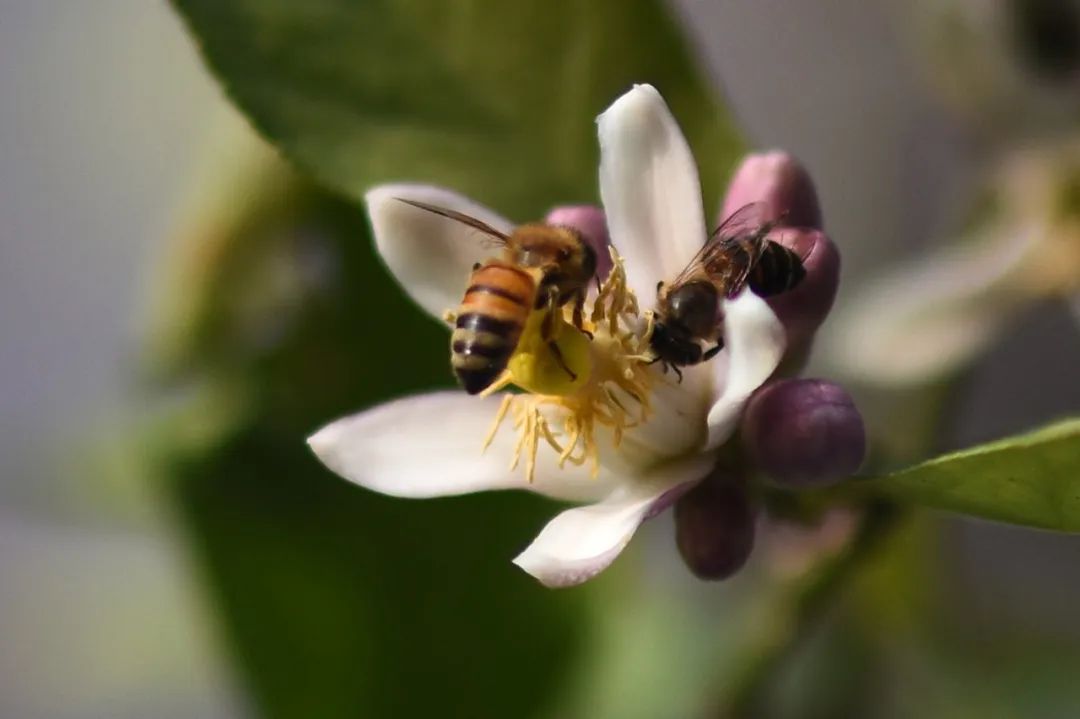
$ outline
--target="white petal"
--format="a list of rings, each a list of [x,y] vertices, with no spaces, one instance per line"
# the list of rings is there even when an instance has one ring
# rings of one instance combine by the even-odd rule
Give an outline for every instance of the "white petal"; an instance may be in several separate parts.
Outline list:
[[[609,566],[627,544],[642,521],[650,516],[653,508],[658,502],[666,506],[668,491],[677,491],[680,486],[700,480],[710,469],[715,458],[711,455],[699,454],[657,467],[649,476],[623,486],[602,502],[566,510],[550,521],[527,549],[514,559],[514,563],[549,587],[563,587],[582,583]]]
[[[670,279],[683,269],[705,242],[707,235],[698,172],[688,144],[659,93],[651,85],[638,85],[621,97],[597,119],[601,154],[600,189],[612,242],[625,259],[629,283],[643,302],[654,296],[657,281]]]
[[[617,452],[647,467],[661,459],[698,451],[704,446],[706,439],[706,420],[712,401],[712,383],[707,369],[703,365],[683,368],[683,380],[679,382],[674,373],[656,370],[650,397],[650,414],[647,421],[626,431]],[[626,404],[632,407],[636,405],[629,399]],[[645,459],[651,455],[653,459]]]
[[[708,414],[709,436],[707,447],[714,448],[726,441],[735,430],[745,404],[750,395],[770,377],[780,363],[786,348],[785,332],[782,324],[764,300],[746,288],[735,300],[724,300],[724,330],[725,348],[715,360],[718,373],[717,388],[720,394]]]
[[[958,369],[985,349],[1009,321],[1033,299],[1034,293],[1017,291],[1018,283],[1011,280],[1020,275],[1044,231],[1038,227],[1026,232],[995,232],[960,245],[947,247],[870,284],[841,306],[819,342],[827,362],[844,374],[875,383],[902,384],[923,382]]]
[[[345,478],[370,489],[393,496],[419,498],[454,495],[493,489],[523,489],[569,501],[594,501],[609,494],[618,479],[602,467],[600,477],[592,478],[587,467],[557,467],[555,453],[545,446],[538,452],[535,482],[529,484],[520,465],[515,471],[509,468],[515,436],[509,421],[501,428],[491,446],[482,453],[482,443],[492,425],[501,397],[481,399],[458,392],[441,392],[400,399],[336,421],[319,430],[307,440],[313,451],[330,469]]]
[[[454,192],[431,186],[412,184],[380,185],[369,191],[365,196],[377,249],[390,270],[406,292],[423,308],[439,319],[446,310],[456,308],[461,302],[473,264],[495,254],[489,238],[485,233],[459,222],[401,202],[399,198],[422,202],[469,215],[504,233],[509,233],[514,226],[508,220]]]

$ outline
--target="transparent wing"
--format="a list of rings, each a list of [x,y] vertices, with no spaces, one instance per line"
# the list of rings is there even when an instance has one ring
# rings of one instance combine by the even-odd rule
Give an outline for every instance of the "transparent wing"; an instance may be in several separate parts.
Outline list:
[[[712,234],[710,240],[726,238],[731,239],[766,233],[777,221],[767,219],[768,204],[763,202],[755,202],[743,206],[724,219]]]
[[[758,202],[746,205],[733,213],[722,222],[687,266],[672,282],[673,287],[694,280],[706,279],[713,282],[724,294],[738,291],[745,280],[750,267],[760,254],[764,238],[775,223],[766,219],[767,204]]]
[[[398,197],[396,199],[404,203],[446,218],[451,219],[478,230],[489,236],[494,246],[502,246],[506,244],[509,238],[506,234],[475,218],[463,213],[422,202]]]

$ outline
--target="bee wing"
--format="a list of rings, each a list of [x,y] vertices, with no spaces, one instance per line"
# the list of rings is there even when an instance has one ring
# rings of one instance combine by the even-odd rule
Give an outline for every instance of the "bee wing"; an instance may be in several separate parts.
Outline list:
[[[485,223],[480,220],[460,212],[418,201],[399,197],[394,198],[404,203],[446,218],[451,219],[480,231],[487,235],[495,246],[503,246],[507,243],[509,236]]]
[[[723,294],[730,296],[737,294],[745,283],[750,270],[760,255],[765,242],[764,238],[776,221],[766,220],[767,204],[758,202],[746,205],[733,213],[721,223],[687,266],[672,282],[673,287],[695,280],[705,279],[713,283]]]
[[[740,238],[759,234],[763,235],[776,224],[777,220],[771,220],[767,218],[768,206],[765,202],[755,202],[743,206],[724,219],[714,231],[710,240],[717,238]]]

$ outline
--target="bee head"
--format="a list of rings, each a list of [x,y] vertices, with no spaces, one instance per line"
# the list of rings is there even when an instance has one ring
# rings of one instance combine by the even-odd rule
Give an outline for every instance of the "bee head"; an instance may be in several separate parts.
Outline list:
[[[579,288],[587,285],[596,273],[597,265],[597,256],[594,250],[577,230],[567,227],[559,227],[558,241],[551,243],[554,249],[553,258],[558,267],[557,273],[561,276],[561,283],[565,289]]]
[[[702,351],[700,345],[685,333],[678,325],[668,324],[663,321],[657,321],[653,327],[653,331],[649,339],[650,346],[657,360],[663,361],[678,367],[697,364],[702,361]]]

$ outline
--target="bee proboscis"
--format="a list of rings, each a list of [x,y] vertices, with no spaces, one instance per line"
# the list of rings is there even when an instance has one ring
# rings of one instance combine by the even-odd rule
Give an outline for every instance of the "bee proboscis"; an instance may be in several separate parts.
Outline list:
[[[766,238],[777,222],[762,219],[767,207],[762,203],[753,203],[740,208],[723,221],[684,270],[670,282],[660,282],[657,287],[657,301],[649,340],[654,359],[672,367],[681,378],[680,367],[698,364],[715,356],[723,348],[721,300],[734,298],[746,287],[763,298],[793,289],[806,276],[802,258],[792,250]],[[714,344],[708,350],[702,348],[702,342]]]
[[[451,365],[459,381],[469,394],[478,394],[494,382],[507,366],[532,311],[547,310],[541,332],[550,333],[552,313],[559,307],[573,302],[573,324],[583,331],[583,308],[588,285],[595,275],[597,263],[596,253],[575,228],[535,223],[517,226],[508,234],[464,213],[413,200],[398,198],[402,202],[461,223],[482,232],[501,250],[500,255],[474,265],[461,305],[456,315],[451,340]],[[556,344],[549,340],[548,345],[559,364],[574,379],[574,373],[566,365]]]

